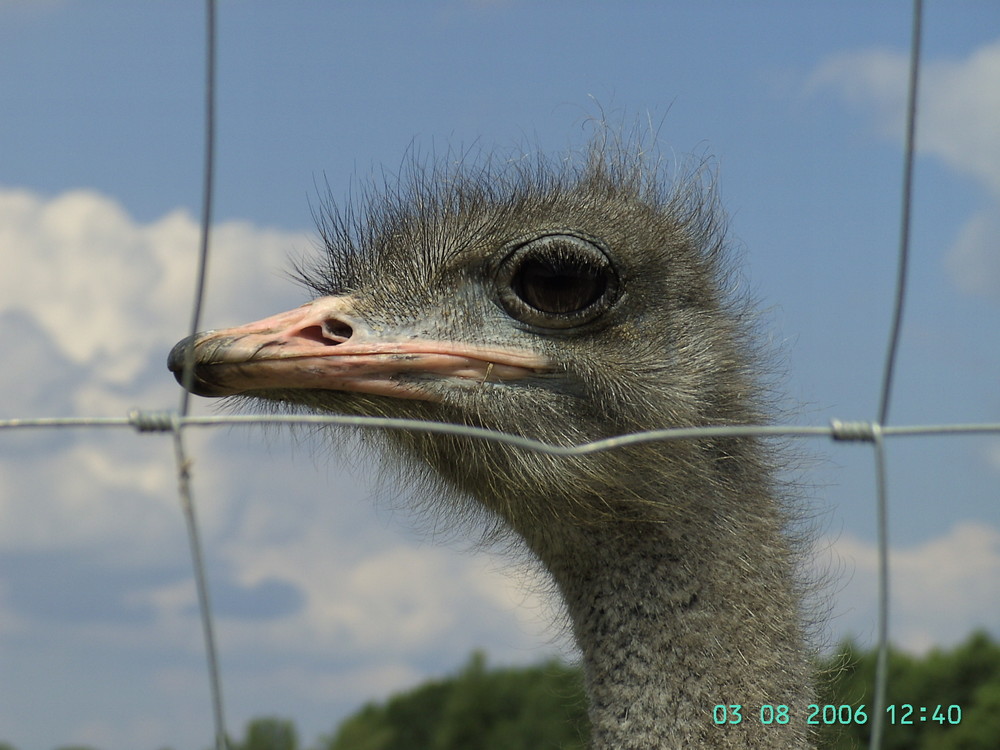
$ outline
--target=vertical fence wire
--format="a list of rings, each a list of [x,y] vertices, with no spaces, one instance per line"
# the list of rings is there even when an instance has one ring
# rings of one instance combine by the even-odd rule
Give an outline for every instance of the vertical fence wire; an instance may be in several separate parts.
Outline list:
[[[887,460],[882,428],[888,421],[895,370],[904,313],[909,258],[917,109],[922,28],[922,0],[913,0],[903,158],[898,258],[893,310],[889,333],[877,421],[875,426],[873,443],[876,479],[876,505],[878,548],[878,636],[875,681],[873,691],[872,720],[869,750],[879,750],[882,746],[885,727],[885,709],[888,686],[889,612],[890,577],[889,572],[889,512],[888,505]]]
[[[226,728],[221,674],[215,637],[210,594],[204,563],[204,556],[191,484],[190,461],[184,448],[182,424],[179,419],[174,421],[172,432],[178,480],[178,491],[186,526],[196,588],[209,680],[216,750],[227,750],[228,740]],[[191,337],[199,330],[205,290],[211,233],[214,180],[215,116],[216,102],[215,93],[217,37],[215,0],[205,0],[205,55],[204,136],[202,204],[198,262],[190,328]],[[180,417],[187,417],[190,407],[190,389],[194,378],[193,339],[189,338],[185,353],[179,409]]]

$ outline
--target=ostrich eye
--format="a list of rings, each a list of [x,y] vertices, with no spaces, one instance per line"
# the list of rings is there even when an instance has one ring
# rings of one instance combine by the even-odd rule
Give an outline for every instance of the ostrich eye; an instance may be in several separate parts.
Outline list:
[[[527,304],[543,313],[556,314],[575,313],[589,306],[603,294],[607,287],[607,279],[602,269],[588,263],[577,257],[552,257],[542,256],[525,259],[512,280],[512,288],[515,294]]]
[[[575,235],[553,233],[516,245],[501,264],[497,278],[500,303],[510,315],[531,325],[547,328],[570,328],[592,321],[602,314],[617,297],[618,276],[605,250],[594,242]]]

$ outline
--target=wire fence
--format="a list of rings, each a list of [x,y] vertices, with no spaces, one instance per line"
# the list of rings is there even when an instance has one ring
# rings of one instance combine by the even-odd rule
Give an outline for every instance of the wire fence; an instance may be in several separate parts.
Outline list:
[[[244,415],[190,416],[190,391],[182,387],[177,411],[133,410],[124,417],[25,418],[0,420],[0,429],[130,428],[138,432],[166,432],[172,434],[179,496],[186,524],[204,639],[217,750],[226,750],[228,744],[223,695],[223,681],[220,674],[212,612],[194,499],[191,492],[190,459],[183,440],[188,428],[242,425],[337,425],[376,430],[404,430],[461,436],[505,444],[550,455],[569,456],[607,451],[647,442],[725,437],[771,437],[822,438],[842,442],[869,442],[873,448],[878,549],[878,591],[877,664],[869,748],[877,750],[883,746],[889,627],[888,489],[886,475],[885,440],[891,438],[969,434],[1000,434],[1000,423],[904,425],[888,425],[896,360],[901,335],[907,282],[923,8],[921,0],[913,0],[911,40],[896,285],[876,419],[868,421],[833,421],[826,426],[754,425],[662,429],[624,435],[573,446],[558,446],[523,437],[470,426],[403,419],[325,415]],[[210,247],[215,151],[216,8],[214,0],[206,0],[204,161],[200,243],[195,298],[191,315],[190,333],[199,330]],[[182,376],[184,384],[192,383],[193,369],[190,360]]]

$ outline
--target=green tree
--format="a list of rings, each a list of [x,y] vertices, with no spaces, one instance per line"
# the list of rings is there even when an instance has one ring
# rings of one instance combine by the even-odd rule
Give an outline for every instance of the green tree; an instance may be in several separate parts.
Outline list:
[[[292,721],[273,717],[264,717],[251,720],[247,725],[245,732],[245,738],[242,743],[231,743],[232,750],[298,750],[298,737],[297,732]]]
[[[446,680],[432,682],[393,697],[383,704],[369,704],[342,724],[333,737],[322,740],[318,750],[541,750],[581,750],[586,747],[589,732],[581,676],[577,669],[557,662],[521,669],[488,669],[483,654],[474,654],[459,674]],[[984,633],[977,633],[952,650],[935,650],[920,659],[892,649],[889,656],[889,704],[917,706],[912,723],[887,724],[882,750],[997,750],[1000,733],[1000,646]],[[875,650],[865,651],[849,641],[819,663],[819,705],[841,706],[865,707],[868,722],[820,725],[817,744],[821,750],[855,750],[867,747],[872,720],[872,695],[876,658]],[[946,720],[949,706],[960,706],[962,721],[953,724]],[[920,722],[919,706],[927,709]]]
[[[921,659],[890,649],[887,704],[896,706],[896,723],[886,724],[882,750],[988,750],[997,748],[1000,729],[1000,648],[986,633],[978,632],[952,650],[934,650]],[[872,693],[877,655],[874,650],[862,653],[849,641],[821,665],[829,678],[822,683],[820,704],[866,706],[870,717],[867,723],[825,728],[821,735],[823,750],[849,750],[866,747],[870,737]],[[953,724],[948,721],[948,708],[956,705],[961,712],[961,722]],[[904,703],[914,707],[906,723],[902,723]],[[953,708],[951,718],[957,716]]]
[[[554,662],[530,668],[487,669],[484,656],[477,652],[458,675],[445,681],[435,681],[390,699],[383,705],[369,704],[344,722],[333,737],[322,741],[321,750],[541,750],[583,750],[586,746],[586,708],[579,673],[576,669]]]
[[[584,748],[582,728],[586,726],[585,704],[577,672],[563,665],[550,663],[540,668],[495,670],[487,673],[483,654],[476,653],[456,680],[443,708],[442,719],[428,750],[462,750],[473,747],[489,750],[530,750],[534,748]],[[577,698],[572,703],[566,700],[571,697]]]

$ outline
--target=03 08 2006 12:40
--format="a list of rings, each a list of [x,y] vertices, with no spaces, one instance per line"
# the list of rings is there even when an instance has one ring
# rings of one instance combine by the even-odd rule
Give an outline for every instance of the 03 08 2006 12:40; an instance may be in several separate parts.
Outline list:
[[[793,718],[791,708],[782,704],[763,704],[755,711],[756,707],[739,704],[717,704],[713,709],[713,720],[715,724],[739,724],[754,714],[762,725],[789,723]],[[886,710],[889,723],[903,725],[932,721],[941,724],[960,724],[962,716],[961,707],[956,704],[928,706],[917,706],[905,703],[887,705]],[[808,704],[805,718],[806,723],[811,725],[864,724],[869,720],[865,704],[858,705]]]

